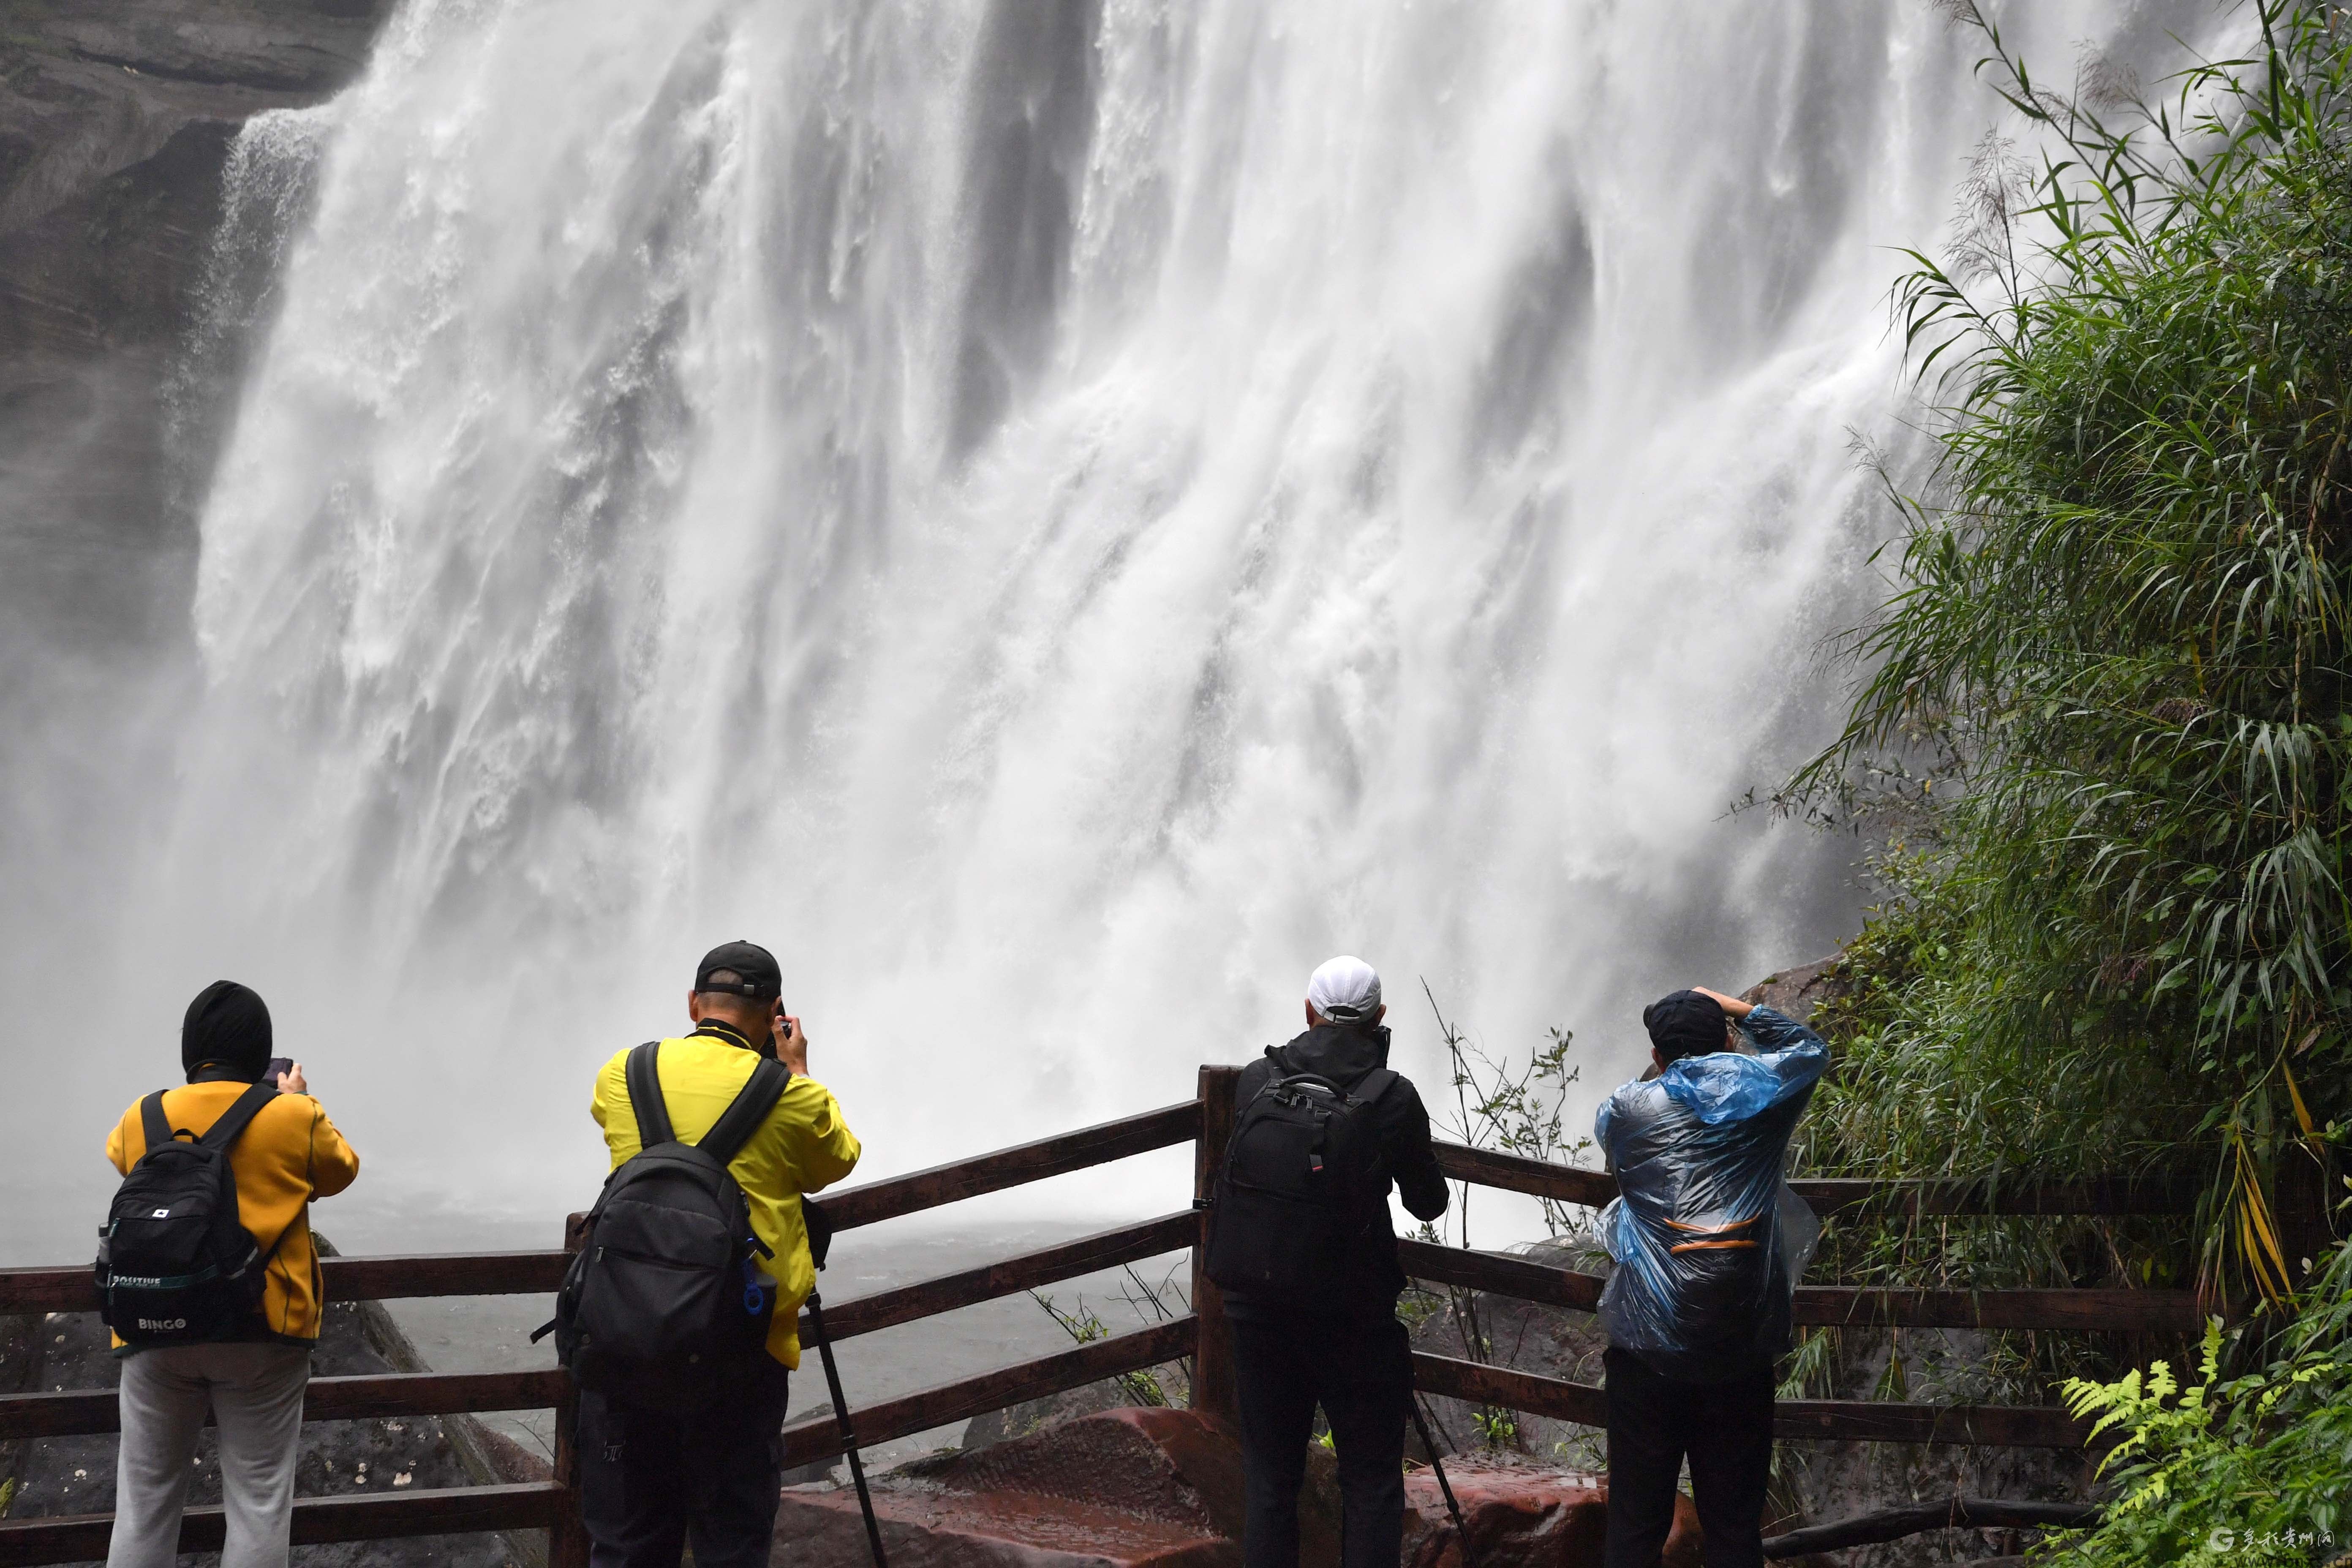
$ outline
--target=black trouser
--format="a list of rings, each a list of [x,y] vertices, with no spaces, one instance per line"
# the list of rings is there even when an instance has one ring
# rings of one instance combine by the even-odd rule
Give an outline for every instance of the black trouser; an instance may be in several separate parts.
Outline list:
[[[1237,1389],[1243,1429],[1246,1503],[1244,1568],[1296,1568],[1299,1561],[1298,1504],[1316,1406],[1321,1404],[1333,1436],[1342,1502],[1342,1568],[1397,1568],[1402,1541],[1404,1431],[1412,1391],[1406,1330],[1392,1315],[1358,1318],[1304,1315],[1233,1321]]]
[[[1663,1378],[1630,1352],[1612,1346],[1605,1352],[1609,1489],[1606,1568],[1655,1568],[1671,1526],[1680,1470],[1686,1457],[1704,1545],[1705,1568],[1760,1568],[1762,1514],[1770,1464],[1774,1381],[1770,1368],[1723,1383],[1689,1385]]]
[[[697,1568],[766,1568],[781,1489],[781,1429],[786,1411],[788,1375],[782,1367],[763,1355],[734,1396],[711,1412],[688,1416],[642,1410],[583,1390],[581,1395],[578,1442],[583,1521],[591,1542],[590,1568],[677,1568],[689,1531]]]

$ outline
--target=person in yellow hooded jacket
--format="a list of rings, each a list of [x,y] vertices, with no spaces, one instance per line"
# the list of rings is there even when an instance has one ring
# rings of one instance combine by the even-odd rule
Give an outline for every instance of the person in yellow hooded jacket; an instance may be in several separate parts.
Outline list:
[[[307,1213],[310,1200],[343,1192],[357,1177],[359,1160],[309,1090],[299,1063],[294,1063],[231,1146],[227,1161],[236,1186],[239,1222],[268,1258],[260,1310],[232,1341],[136,1349],[114,1339],[121,1364],[116,1511],[108,1556],[109,1568],[171,1568],[177,1559],[181,1519],[199,1434],[208,1409],[216,1426],[226,1527],[222,1568],[280,1568],[288,1562],[290,1514],[310,1352],[320,1332],[322,1291]],[[274,1046],[270,1016],[259,994],[235,982],[219,981],[199,993],[183,1020],[182,1052],[187,1084],[163,1092],[161,1110],[169,1128],[200,1137],[269,1070]],[[106,1156],[126,1176],[149,1152],[141,1105],[134,1101],[108,1137]]]
[[[761,1057],[772,1056],[793,1072],[782,1099],[728,1164],[748,1203],[753,1230],[772,1254],[762,1264],[778,1287],[765,1359],[734,1400],[715,1413],[687,1419],[583,1390],[581,1395],[578,1446],[583,1523],[591,1541],[591,1568],[677,1568],[690,1533],[696,1568],[765,1568],[781,1489],[780,1442],[790,1372],[799,1366],[798,1315],[815,1281],[801,1199],[848,1175],[861,1152],[831,1091],[808,1076],[808,1042],[799,1018],[782,1010],[780,965],[763,947],[740,941],[712,950],[698,967],[687,1001],[692,1033],[661,1041],[656,1072],[672,1130],[679,1141],[694,1142],[710,1129],[750,1079]],[[644,1146],[627,1089],[625,1048],[608,1060],[596,1078],[591,1112],[603,1131],[615,1170]]]

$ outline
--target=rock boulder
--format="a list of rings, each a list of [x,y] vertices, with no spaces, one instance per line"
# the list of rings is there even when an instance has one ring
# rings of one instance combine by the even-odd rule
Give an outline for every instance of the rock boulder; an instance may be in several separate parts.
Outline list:
[[[988,1447],[918,1461],[874,1479],[874,1500],[892,1568],[1099,1568],[1105,1563],[1167,1568],[1238,1568],[1244,1510],[1239,1440],[1228,1427],[1186,1409],[1120,1409],[1084,1415]],[[1456,1460],[1447,1468],[1483,1568],[1580,1568],[1601,1562],[1607,1493],[1600,1479],[1508,1456],[1483,1456]],[[868,1568],[870,1558],[855,1490],[822,1484],[786,1490],[771,1561],[781,1568]],[[1461,1548],[1433,1475],[1423,1468],[1408,1476],[1404,1568],[1463,1568]],[[1312,1451],[1301,1510],[1302,1568],[1337,1568],[1339,1540],[1338,1494],[1332,1460],[1319,1448]],[[1696,1568],[1698,1536],[1685,1499],[1664,1568]]]

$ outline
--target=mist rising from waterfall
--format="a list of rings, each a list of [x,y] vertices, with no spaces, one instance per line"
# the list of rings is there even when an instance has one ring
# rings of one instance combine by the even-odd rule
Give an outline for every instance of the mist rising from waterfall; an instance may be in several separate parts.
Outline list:
[[[410,0],[362,81],[326,108],[256,122],[231,177],[308,195],[206,501],[194,623],[205,694],[184,717],[168,837],[119,889],[125,950],[158,955],[73,1069],[71,1149],[168,1066],[179,1004],[217,973],[254,983],[382,1179],[550,1208],[593,1187],[587,1076],[609,1052],[676,1026],[694,957],[739,934],[768,942],[879,1173],[1183,1097],[1202,1059],[1238,1060],[1293,1030],[1307,968],[1348,950],[1384,970],[1407,1071],[1437,1061],[1421,982],[1497,1052],[1576,1028],[1598,1092],[1633,1061],[1637,1003],[1683,983],[1741,985],[1852,929],[1851,847],[1726,809],[1824,740],[1837,704],[1814,655],[1879,592],[1865,555],[1887,525],[1852,448],[1906,439],[1885,294],[1902,247],[1944,236],[1968,154],[1999,109],[1969,70],[1981,46],[1922,4],[1141,0],[762,4],[754,0]],[[2152,72],[2210,7],[2033,0],[2009,28],[2032,58],[2071,62],[2080,39]]]

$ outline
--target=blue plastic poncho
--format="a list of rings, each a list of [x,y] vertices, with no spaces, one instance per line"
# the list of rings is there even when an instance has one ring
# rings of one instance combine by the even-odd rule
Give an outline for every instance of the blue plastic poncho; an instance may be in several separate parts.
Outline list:
[[[1620,1087],[1599,1109],[1594,1132],[1619,1180],[1620,1194],[1599,1219],[1603,1241],[1618,1266],[1601,1297],[1600,1313],[1612,1344],[1633,1352],[1661,1374],[1683,1382],[1715,1382],[1766,1367],[1788,1348],[1793,1289],[1819,1238],[1820,1222],[1781,1177],[1790,1134],[1828,1061],[1821,1037],[1780,1014],[1759,1005],[1741,1024],[1760,1054],[1725,1052],[1679,1058],[1654,1079]]]

